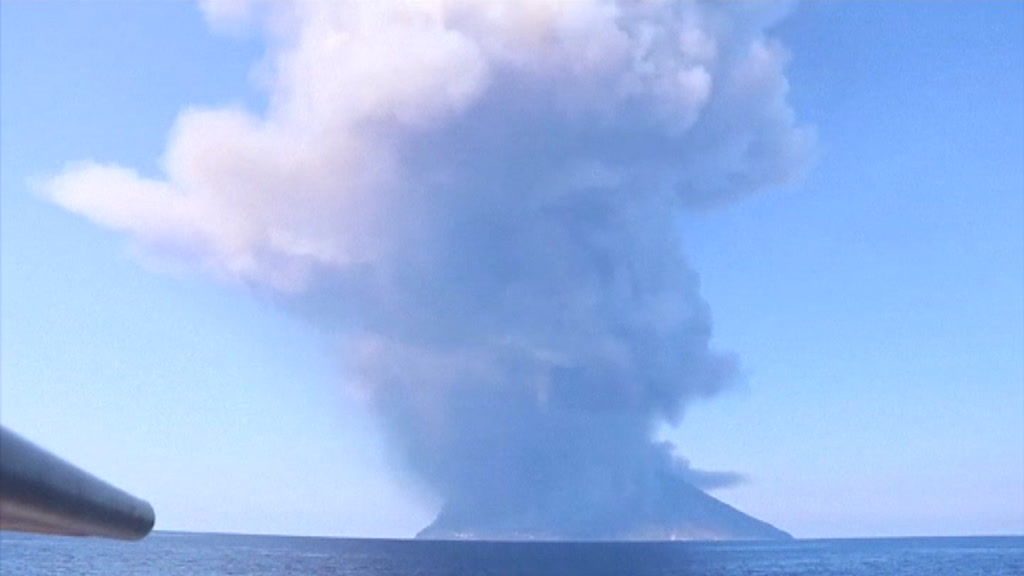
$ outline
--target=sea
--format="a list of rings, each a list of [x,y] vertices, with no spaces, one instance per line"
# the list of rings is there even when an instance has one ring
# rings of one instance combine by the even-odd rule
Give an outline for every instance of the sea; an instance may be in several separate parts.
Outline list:
[[[483,575],[632,576],[704,575],[711,576],[809,575],[822,576],[1024,576],[1024,537],[913,538],[885,539],[803,540],[749,543],[648,542],[528,543],[351,539],[156,532],[140,542],[125,542],[97,539],[0,533],[0,573],[4,576],[31,575],[161,575],[361,575],[472,576]]]

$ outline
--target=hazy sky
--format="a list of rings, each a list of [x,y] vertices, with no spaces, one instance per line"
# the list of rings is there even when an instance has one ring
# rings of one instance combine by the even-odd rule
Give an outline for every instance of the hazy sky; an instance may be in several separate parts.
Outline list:
[[[1024,533],[1024,108],[1024,5],[1017,3],[799,5],[773,31],[789,52],[790,103],[800,122],[817,131],[816,159],[803,182],[725,206],[686,213],[679,239],[711,308],[716,346],[738,354],[744,376],[742,385],[690,408],[677,428],[662,431],[696,467],[744,472],[748,482],[713,494],[800,537]],[[0,299],[0,419],[5,425],[153,503],[159,529],[407,537],[434,518],[438,497],[397,465],[362,397],[343,385],[338,342],[300,317],[286,313],[268,291],[173,270],[131,248],[120,236],[46,202],[35,185],[77,160],[113,162],[158,176],[168,131],[183,107],[235,104],[257,111],[265,108],[265,70],[254,67],[268,49],[254,33],[211,30],[194,5],[184,3],[2,3],[0,101]]]

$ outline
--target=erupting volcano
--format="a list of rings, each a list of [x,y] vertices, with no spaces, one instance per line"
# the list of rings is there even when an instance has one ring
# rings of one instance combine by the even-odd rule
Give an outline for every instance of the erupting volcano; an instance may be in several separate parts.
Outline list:
[[[680,247],[680,211],[722,204],[790,181],[802,171],[812,139],[786,103],[785,51],[766,34],[782,13],[776,5],[615,2],[493,2],[436,0],[400,2],[318,1],[208,4],[207,16],[218,24],[233,19],[258,23],[268,36],[268,58],[262,65],[270,91],[266,111],[234,107],[185,110],[170,136],[162,177],[152,179],[120,166],[85,163],[71,166],[45,184],[53,201],[102,225],[123,231],[148,254],[276,292],[276,299],[331,331],[344,345],[345,384],[364,391],[402,461],[443,499],[442,510],[421,537],[516,539],[758,539],[788,537],[785,533],[729,507],[703,491],[736,482],[737,474],[697,471],[654,435],[658,425],[677,423],[691,401],[712,396],[735,379],[736,359],[710,347],[712,317]]]

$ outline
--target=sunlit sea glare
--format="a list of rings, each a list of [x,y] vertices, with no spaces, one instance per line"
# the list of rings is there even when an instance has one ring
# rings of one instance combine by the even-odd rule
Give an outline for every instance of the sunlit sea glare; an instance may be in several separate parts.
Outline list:
[[[246,575],[455,575],[672,575],[755,576],[759,575],[1024,576],[1024,537],[927,538],[852,540],[804,540],[770,543],[509,543],[338,539],[158,532],[138,543],[6,533],[0,534],[0,575]]]

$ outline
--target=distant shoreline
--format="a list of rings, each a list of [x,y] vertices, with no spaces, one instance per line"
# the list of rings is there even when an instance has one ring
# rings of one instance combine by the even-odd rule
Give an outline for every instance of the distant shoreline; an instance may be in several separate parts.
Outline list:
[[[169,530],[153,530],[152,536],[171,535],[266,538],[296,538],[330,540],[347,540],[369,542],[475,543],[496,544],[664,544],[758,545],[782,546],[797,542],[806,543],[896,541],[923,541],[983,539],[1024,539],[1024,534],[942,535],[910,536],[869,536],[847,537],[794,537],[790,540],[598,540],[556,540],[546,539],[524,540],[456,539],[428,539],[420,538],[307,535],[205,531]],[[7,537],[11,533],[3,533],[3,537]]]

